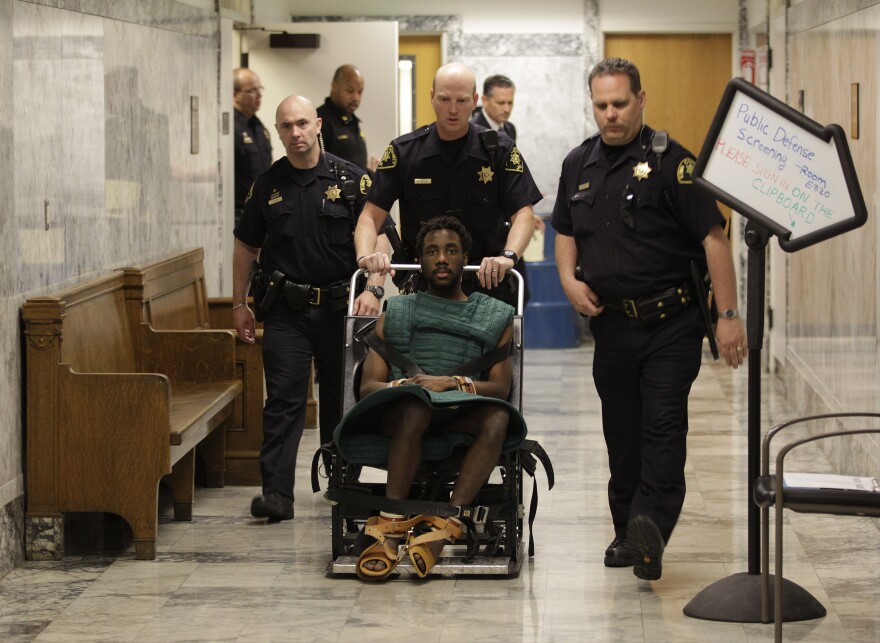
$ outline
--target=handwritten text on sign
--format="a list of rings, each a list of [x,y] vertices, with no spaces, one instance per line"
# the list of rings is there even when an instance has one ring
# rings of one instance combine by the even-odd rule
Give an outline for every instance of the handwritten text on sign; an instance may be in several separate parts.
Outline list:
[[[790,231],[792,240],[855,215],[833,140],[826,142],[785,119],[745,94],[737,90],[702,176],[712,183]]]

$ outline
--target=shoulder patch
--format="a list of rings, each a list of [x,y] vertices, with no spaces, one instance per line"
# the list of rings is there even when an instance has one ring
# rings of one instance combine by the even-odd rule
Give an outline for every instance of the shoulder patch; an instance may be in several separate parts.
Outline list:
[[[685,157],[679,164],[676,171],[676,177],[679,184],[693,184],[693,172],[695,165],[695,160],[690,157]]]
[[[393,144],[389,144],[382,157],[377,169],[380,170],[396,168],[397,162],[397,156]]]
[[[512,147],[505,165],[505,171],[523,173],[524,163],[517,147]]]
[[[371,178],[368,174],[364,174],[361,178],[359,183],[360,193],[363,195],[367,195],[369,191],[372,184]]]

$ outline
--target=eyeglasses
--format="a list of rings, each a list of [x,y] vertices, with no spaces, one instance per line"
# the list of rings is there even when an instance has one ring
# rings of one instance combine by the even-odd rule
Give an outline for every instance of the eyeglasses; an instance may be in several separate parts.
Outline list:
[[[265,93],[266,88],[261,86],[261,87],[254,88],[246,90],[238,90],[242,93],[246,93],[252,95],[261,94]]]
[[[634,230],[635,226],[634,213],[634,208],[639,206],[639,202],[638,198],[628,184],[623,190],[620,212],[623,223],[629,230]]]

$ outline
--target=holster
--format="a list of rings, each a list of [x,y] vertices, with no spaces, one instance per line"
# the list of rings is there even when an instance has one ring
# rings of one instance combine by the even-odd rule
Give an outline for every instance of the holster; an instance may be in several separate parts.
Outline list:
[[[309,305],[310,286],[306,284],[299,284],[289,281],[285,281],[283,288],[283,296],[288,306],[295,311],[301,311]]]
[[[269,277],[265,284],[262,297],[258,301],[256,293],[254,294],[255,314],[256,321],[263,321],[267,312],[272,308],[277,298],[279,290],[282,288],[286,280],[285,275],[276,269]],[[260,274],[265,281],[265,274],[261,271],[255,274]]]
[[[350,283],[347,281],[341,281],[331,284],[327,289],[328,305],[331,311],[341,310],[347,308],[350,290]]]

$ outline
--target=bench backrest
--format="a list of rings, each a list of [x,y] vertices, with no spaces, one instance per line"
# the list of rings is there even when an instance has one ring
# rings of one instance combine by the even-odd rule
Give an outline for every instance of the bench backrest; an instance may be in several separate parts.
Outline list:
[[[40,368],[35,361],[47,364],[67,363],[76,371],[85,373],[138,372],[137,363],[131,323],[127,313],[124,275],[118,271],[102,277],[49,295],[29,299],[21,308],[28,345],[27,353],[28,367]]]
[[[210,327],[208,301],[206,291],[204,268],[204,249],[196,248],[162,258],[144,267],[129,267],[121,269],[126,279],[129,315],[131,323],[148,323],[156,330],[182,330],[205,329]]]

